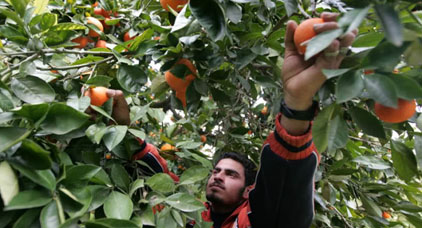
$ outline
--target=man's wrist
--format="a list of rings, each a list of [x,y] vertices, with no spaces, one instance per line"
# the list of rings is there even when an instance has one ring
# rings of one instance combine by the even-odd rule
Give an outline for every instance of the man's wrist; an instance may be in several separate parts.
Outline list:
[[[300,107],[300,109],[299,110],[290,108],[286,103],[284,99],[283,99],[280,104],[280,111],[283,115],[283,116],[293,120],[308,121],[312,121],[316,114],[319,108],[318,103],[319,102],[313,101],[309,107],[309,105],[297,106],[297,105],[294,107]],[[303,109],[303,107],[305,107],[308,109]]]

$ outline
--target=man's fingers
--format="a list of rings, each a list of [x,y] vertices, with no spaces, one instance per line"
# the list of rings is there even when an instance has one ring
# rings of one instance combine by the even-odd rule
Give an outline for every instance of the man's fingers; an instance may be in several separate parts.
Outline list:
[[[351,46],[354,40],[356,35],[352,32],[350,32],[343,36],[343,37],[340,41],[340,47],[347,47]]]
[[[107,96],[114,99],[113,116],[118,123],[120,124],[124,124],[129,125],[130,123],[129,111],[129,107],[125,99],[123,92],[119,90],[108,89],[106,92]]]
[[[294,33],[298,25],[297,24],[295,21],[289,20],[287,23],[286,29],[285,40],[285,47],[286,51],[296,51],[296,48],[294,42]]]
[[[336,60],[337,56],[339,55],[339,51],[340,43],[338,40],[334,40],[330,45],[330,46],[325,49],[323,54],[326,60],[327,59],[329,61]]]
[[[336,29],[340,27],[338,26],[337,22],[327,22],[320,24],[316,24],[314,25],[314,29],[315,33],[319,34],[320,33],[330,30]]]
[[[326,22],[337,21],[337,17],[340,15],[338,13],[324,12],[321,15],[321,17],[325,23]]]

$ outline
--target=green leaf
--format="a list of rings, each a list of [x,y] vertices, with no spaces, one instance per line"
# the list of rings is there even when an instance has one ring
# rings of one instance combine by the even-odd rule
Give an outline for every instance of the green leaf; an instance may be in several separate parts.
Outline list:
[[[123,194],[119,192],[113,191],[107,198],[105,202],[104,203],[104,211],[107,218],[126,219],[130,219],[131,216],[133,211],[133,204],[129,196],[125,194]]]
[[[171,215],[173,218],[177,223],[180,227],[184,227],[184,225],[185,225],[182,217],[180,213],[176,210],[172,209],[171,211]]]
[[[254,60],[257,56],[257,55],[250,50],[248,49],[241,49],[236,53],[237,55],[235,61],[234,59],[234,63],[240,71],[241,68],[242,69]]]
[[[199,181],[203,180],[207,178],[209,174],[209,169],[199,166],[193,166],[184,171],[180,179],[180,185],[183,185],[192,184]]]
[[[375,11],[381,22],[383,29],[384,29],[387,40],[393,44],[398,47],[402,45],[403,41],[403,26],[400,20],[399,15],[395,10],[393,5],[389,4],[376,4],[374,7]]]
[[[27,6],[29,2],[29,0],[10,0],[7,2],[11,3],[11,4],[15,10],[16,11],[18,12],[21,17],[23,17],[25,15],[25,11]]]
[[[416,152],[416,157],[418,164],[419,170],[422,170],[422,136],[416,135],[415,134],[415,139],[414,148]]]
[[[393,166],[396,171],[398,175],[402,180],[409,181],[418,173],[417,168],[416,159],[411,149],[410,149],[404,144],[400,142],[394,141],[392,139],[391,144],[392,158],[393,162]]]
[[[38,220],[40,213],[40,209],[36,208],[38,209],[34,209],[26,210],[23,214],[23,215],[19,217],[15,223],[14,222],[13,228],[24,228],[36,226],[38,225]]]
[[[111,168],[111,178],[115,185],[120,188],[127,192],[129,191],[129,185],[131,181],[129,176],[127,172],[124,167],[120,164],[116,163],[114,163]]]
[[[105,124],[101,122],[101,123],[94,124],[88,127],[85,133],[87,136],[93,143],[98,144],[102,141],[101,140],[106,132],[107,130],[107,128]]]
[[[22,142],[21,146],[18,150],[18,154],[22,157],[24,164],[34,169],[47,169],[51,168],[52,164],[52,161],[50,157],[50,152],[46,150],[34,141],[28,139],[24,139]]]
[[[336,85],[336,89],[335,93],[337,98],[336,102],[339,104],[350,100],[362,94],[362,92],[364,88],[364,81],[361,76],[359,72],[353,71],[355,72],[349,72],[339,77],[339,78]]]
[[[117,79],[120,85],[124,89],[127,91],[131,92],[135,92],[140,91],[142,87],[147,81],[147,76],[144,71],[139,68],[140,67],[130,66],[125,64],[121,64],[117,73]]]
[[[52,87],[47,83],[40,78],[31,76],[28,76],[24,78],[13,78],[11,82],[11,88],[15,95],[22,100],[28,103],[33,104],[41,103],[50,102],[54,101],[55,93]]]
[[[6,15],[5,16],[9,19],[10,19],[16,22],[20,27],[24,27],[24,23],[17,13],[6,8],[2,7],[0,7],[0,14]]]
[[[42,121],[46,115],[49,109],[49,104],[45,103],[41,103],[43,104],[37,104],[33,105],[29,104],[25,104],[19,109],[13,112],[16,113],[18,115],[23,117],[35,123],[41,120]]]
[[[91,193],[91,194],[93,197],[92,201],[88,209],[88,211],[92,211],[95,210],[104,204],[105,200],[107,199],[110,194],[110,189],[104,186],[98,185],[88,185],[87,188]]]
[[[235,3],[231,1],[227,1],[226,4],[226,14],[229,20],[235,24],[239,23],[241,21],[242,17],[242,7]]]
[[[290,16],[298,11],[298,4],[297,0],[285,0],[284,2],[283,0],[287,14],[288,17],[290,17]]]
[[[86,26],[78,24],[72,23],[59,23],[51,28],[50,31],[69,31],[78,30],[82,30],[86,29]]]
[[[225,33],[226,27],[226,21],[223,10],[218,1],[214,0],[192,0],[188,2],[193,16],[198,20],[200,25],[205,28],[208,33],[212,39],[217,41],[223,38]]]
[[[378,217],[381,217],[382,213],[382,212],[378,205],[372,200],[366,197],[362,194],[361,195],[361,199],[363,206],[368,214]]]
[[[120,125],[116,126],[109,126],[103,138],[104,143],[108,150],[110,151],[120,143],[124,138],[128,129],[128,127],[127,126]]]
[[[369,68],[376,68],[385,72],[392,72],[394,68],[400,62],[402,54],[406,50],[410,43],[406,42],[398,48],[392,44],[388,42],[382,42],[370,51],[366,57],[363,62],[363,66]]]
[[[305,55],[305,60],[308,60],[326,48],[336,39],[342,35],[342,30],[340,29],[334,29],[319,34],[311,39],[307,45]]]
[[[421,39],[417,39],[415,40],[414,40],[404,53],[404,57],[407,64],[411,66],[422,66],[422,43]]]
[[[114,79],[112,78],[107,76],[99,75],[95,75],[97,76],[88,79],[88,80],[84,83],[88,85],[99,86],[109,87],[110,86],[110,82]]]
[[[386,136],[381,122],[374,115],[367,111],[358,107],[353,107],[349,112],[352,117],[354,123],[355,122],[358,126],[358,127],[362,129],[364,133],[380,138],[386,139]]]
[[[32,4],[35,8],[34,14],[41,14],[48,11],[47,7],[48,5],[49,0],[32,0]]]
[[[17,170],[23,175],[31,180],[35,183],[40,185],[50,190],[54,190],[56,187],[56,179],[52,171],[50,170],[36,170],[28,168],[20,164],[15,162],[16,163],[12,163],[13,168]]]
[[[335,105],[330,105],[322,110],[317,116],[314,121],[314,124],[312,130],[313,139],[316,147],[318,151],[322,152],[325,151],[328,145],[328,123],[329,121],[332,117],[335,111],[336,107]]]
[[[360,25],[365,18],[370,8],[368,5],[368,7],[362,8],[356,8],[352,10],[345,13],[344,16],[340,18],[338,23],[340,27],[346,27],[347,25],[347,31],[346,29],[344,33],[348,33],[355,29],[359,28]]]
[[[370,74],[372,75],[367,75],[364,77],[365,87],[368,93],[370,98],[372,98],[376,101],[386,106],[396,108],[397,106],[398,99],[397,98],[397,93],[393,81],[386,76],[378,74]]]
[[[203,203],[198,200],[193,196],[187,193],[176,193],[166,198],[165,201],[167,203],[171,206],[184,212],[191,212],[200,210],[205,208],[203,204]]]
[[[23,209],[34,208],[43,206],[47,204],[52,200],[52,197],[49,193],[45,191],[33,190],[26,190],[28,191],[23,191],[18,193],[9,203],[4,209],[5,210],[10,210]]]
[[[352,160],[355,162],[359,164],[367,167],[371,169],[379,170],[383,170],[391,168],[390,164],[379,158],[372,156],[360,156]]]
[[[393,206],[394,210],[402,210],[410,212],[422,212],[422,207],[420,207],[410,202],[401,202]]]
[[[19,188],[18,179],[12,168],[10,166],[7,161],[4,161],[0,163],[0,192],[4,205],[6,205],[7,206],[14,196],[15,197],[19,192]]]
[[[87,181],[94,177],[101,169],[101,167],[93,165],[87,165],[74,165],[69,167],[66,171],[67,172],[65,182],[70,183],[77,181]]]
[[[138,179],[133,182],[131,184],[130,182],[129,195],[131,198],[133,194],[137,189],[144,187],[144,179]]]
[[[12,127],[0,127],[0,152],[2,152],[8,149],[12,146],[26,138],[31,132],[24,128]]]
[[[328,124],[328,139],[327,137],[328,143],[328,151],[334,151],[335,149],[342,148],[345,146],[348,140],[348,128],[346,122],[339,116],[341,115],[336,115]]]
[[[422,89],[418,82],[415,80],[409,77],[401,75],[391,75],[393,76],[389,77],[393,82],[396,88],[398,98],[402,98],[407,100],[418,99],[422,98]]]
[[[90,117],[90,116],[84,113],[78,111],[64,104],[58,103],[52,104],[45,120],[42,123],[40,127],[47,131],[58,135],[62,135],[68,133],[81,127]]]
[[[108,218],[100,218],[102,219],[97,219],[94,221],[87,221],[85,224],[86,228],[103,228],[101,227],[108,228],[139,228],[139,226],[133,222],[129,220],[118,219]]]
[[[348,68],[344,68],[346,69],[323,69],[323,72],[326,78],[329,79],[335,77],[340,76],[350,71],[352,69]]]
[[[117,123],[111,115],[109,114],[104,110],[100,107],[93,105],[90,106],[90,107],[97,112],[111,120],[115,123]],[[103,108],[106,108],[108,103],[109,103],[111,99],[110,100],[106,102],[103,106],[105,107]]]
[[[48,204],[42,209],[40,217],[41,227],[46,228],[55,228],[59,227],[60,223],[59,214],[56,202],[54,201],[52,201]]]
[[[372,31],[370,32],[361,34],[357,37],[352,46],[355,47],[372,47],[376,46],[381,42],[384,37],[384,34],[380,32],[372,32]]]
[[[96,56],[88,55],[90,56],[87,56],[83,58],[77,60],[70,65],[77,65],[89,63],[94,62],[100,61],[104,59],[104,57]]]
[[[151,177],[146,181],[146,185],[148,185],[154,191],[165,193],[168,193],[174,191],[175,187],[174,181],[173,180],[168,174],[162,173],[157,173]]]

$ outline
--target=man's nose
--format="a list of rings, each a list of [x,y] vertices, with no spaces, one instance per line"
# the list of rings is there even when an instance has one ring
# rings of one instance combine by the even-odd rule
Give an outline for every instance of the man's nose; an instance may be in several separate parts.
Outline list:
[[[215,173],[214,176],[214,180],[224,181],[222,180],[224,180],[224,176],[223,172],[217,172],[219,173]]]

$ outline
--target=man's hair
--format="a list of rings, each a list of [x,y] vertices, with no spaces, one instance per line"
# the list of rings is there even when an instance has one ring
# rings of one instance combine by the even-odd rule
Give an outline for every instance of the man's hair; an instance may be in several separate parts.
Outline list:
[[[237,153],[231,152],[225,152],[220,155],[216,161],[214,165],[215,167],[221,159],[226,159],[228,158],[238,162],[244,167],[245,182],[245,186],[248,186],[254,184],[257,172],[257,168],[255,164],[245,155]]]

